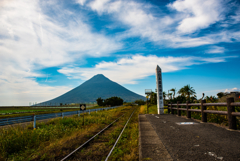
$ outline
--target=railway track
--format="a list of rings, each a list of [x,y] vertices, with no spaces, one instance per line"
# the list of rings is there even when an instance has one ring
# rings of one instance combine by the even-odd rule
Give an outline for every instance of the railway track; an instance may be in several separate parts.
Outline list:
[[[133,110],[129,116],[127,117],[128,114],[126,113],[122,115],[115,120],[97,133],[88,140],[71,152],[62,159],[61,160],[61,161],[74,160],[101,160],[104,158],[105,161],[107,161],[111,155],[118,142],[122,135],[132,116],[136,110],[137,109],[133,109]],[[124,122],[124,126],[121,129],[121,131],[118,135],[113,146],[111,146],[111,150],[109,146],[105,149],[104,150],[96,148],[97,147],[105,147],[103,146],[97,144],[105,144],[105,146],[109,143],[109,140],[111,140],[110,143],[111,142],[113,138],[110,138],[108,135],[115,130],[116,132],[116,126],[113,126],[114,124],[123,125]],[[97,150],[98,149],[101,154],[98,154],[92,158],[84,158],[84,156],[85,155],[86,157],[86,151],[83,156],[83,152],[85,148],[88,154],[89,153],[88,155],[92,155],[89,152]],[[119,121],[122,117],[124,120]],[[123,117],[125,116],[128,118],[127,119]],[[117,133],[119,130],[118,128]],[[103,158],[98,158],[101,157]]]

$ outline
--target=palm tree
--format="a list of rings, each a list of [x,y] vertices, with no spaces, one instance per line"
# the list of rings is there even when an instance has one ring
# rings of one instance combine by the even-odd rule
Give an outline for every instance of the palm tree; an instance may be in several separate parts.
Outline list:
[[[165,101],[166,97],[166,93],[167,92],[163,91],[163,98]]]
[[[184,90],[184,88],[183,86],[180,90],[179,88],[178,94],[182,95],[180,96],[185,96],[186,94]]]
[[[173,92],[173,98],[174,100],[176,89],[177,88],[173,88],[169,90]]]
[[[191,85],[186,85],[185,87],[184,85],[184,90],[189,100],[190,100],[190,96],[196,94],[195,90],[193,89],[194,88],[189,86]]]
[[[172,99],[172,93],[168,93],[167,95],[169,99]]]
[[[165,90],[164,92],[163,90],[163,97],[165,103],[166,94]]]
[[[220,98],[224,96],[224,93],[222,92],[218,92],[220,93],[217,93],[218,98]]]
[[[196,94],[195,90],[193,89],[194,88],[189,86],[191,85],[187,85],[183,87],[177,92],[180,94],[184,96],[187,96],[189,101],[190,101],[190,96]]]

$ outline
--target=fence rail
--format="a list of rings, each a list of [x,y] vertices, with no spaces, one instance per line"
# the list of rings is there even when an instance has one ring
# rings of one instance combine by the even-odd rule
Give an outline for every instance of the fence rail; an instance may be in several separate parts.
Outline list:
[[[31,108],[47,108],[47,107],[51,108],[55,107],[53,108],[72,108],[70,107],[75,108],[79,108],[79,105],[35,105],[37,106],[31,105],[33,106],[0,106],[0,110],[2,108],[22,108],[26,107]],[[97,105],[98,104],[86,104],[87,107],[93,107]]]
[[[22,123],[34,121],[33,124],[34,129],[36,126],[36,122],[37,120],[41,120],[53,118],[60,117],[64,118],[64,116],[66,116],[78,114],[78,116],[82,113],[93,112],[98,111],[111,109],[116,108],[121,106],[115,106],[113,107],[100,108],[94,109],[90,109],[83,111],[72,111],[68,112],[54,113],[47,114],[35,115],[29,116],[15,117],[0,119],[0,126],[10,125],[20,123]]]
[[[187,118],[191,118],[191,112],[196,112],[201,113],[202,117],[202,122],[207,122],[207,113],[212,114],[227,115],[228,117],[228,121],[229,129],[237,129],[236,122],[237,124],[236,116],[240,116],[240,112],[236,112],[235,109],[236,105],[238,107],[240,107],[240,102],[234,102],[234,98],[227,98],[227,102],[223,103],[206,103],[206,100],[202,100],[201,103],[189,103],[188,101],[185,103],[186,104],[177,102],[177,104],[168,104],[168,113],[174,114],[174,110],[178,110],[177,111],[178,116],[181,116],[181,111],[186,111],[187,113]],[[227,111],[208,110],[205,108],[208,106],[227,106]],[[202,108],[200,109],[191,109],[192,106],[199,106]],[[186,106],[186,108],[180,108],[180,106]]]

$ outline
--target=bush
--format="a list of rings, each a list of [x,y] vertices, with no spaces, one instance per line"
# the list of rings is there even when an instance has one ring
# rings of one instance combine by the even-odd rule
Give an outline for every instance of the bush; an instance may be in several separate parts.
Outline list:
[[[140,100],[136,100],[135,103],[139,105],[144,105],[145,103],[145,101],[141,99]]]
[[[123,105],[123,99],[122,99],[119,97],[112,97],[105,99],[105,100],[100,97],[101,98],[99,98],[96,100],[98,105],[100,106],[104,106],[108,105],[113,106]]]
[[[103,106],[104,105],[103,101],[105,101],[100,97],[96,100],[98,102],[96,103],[100,106]]]

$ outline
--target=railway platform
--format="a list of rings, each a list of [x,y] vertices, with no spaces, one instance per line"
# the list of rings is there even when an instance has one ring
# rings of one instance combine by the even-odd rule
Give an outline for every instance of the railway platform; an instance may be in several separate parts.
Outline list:
[[[239,130],[230,130],[226,128],[216,126],[210,123],[204,123],[195,120],[168,114],[163,115],[151,114],[144,115],[139,115],[139,160],[151,160],[156,161],[160,160],[167,161],[174,160],[184,161],[188,160],[201,161],[212,161],[216,160],[233,161],[240,161],[240,134]]]

